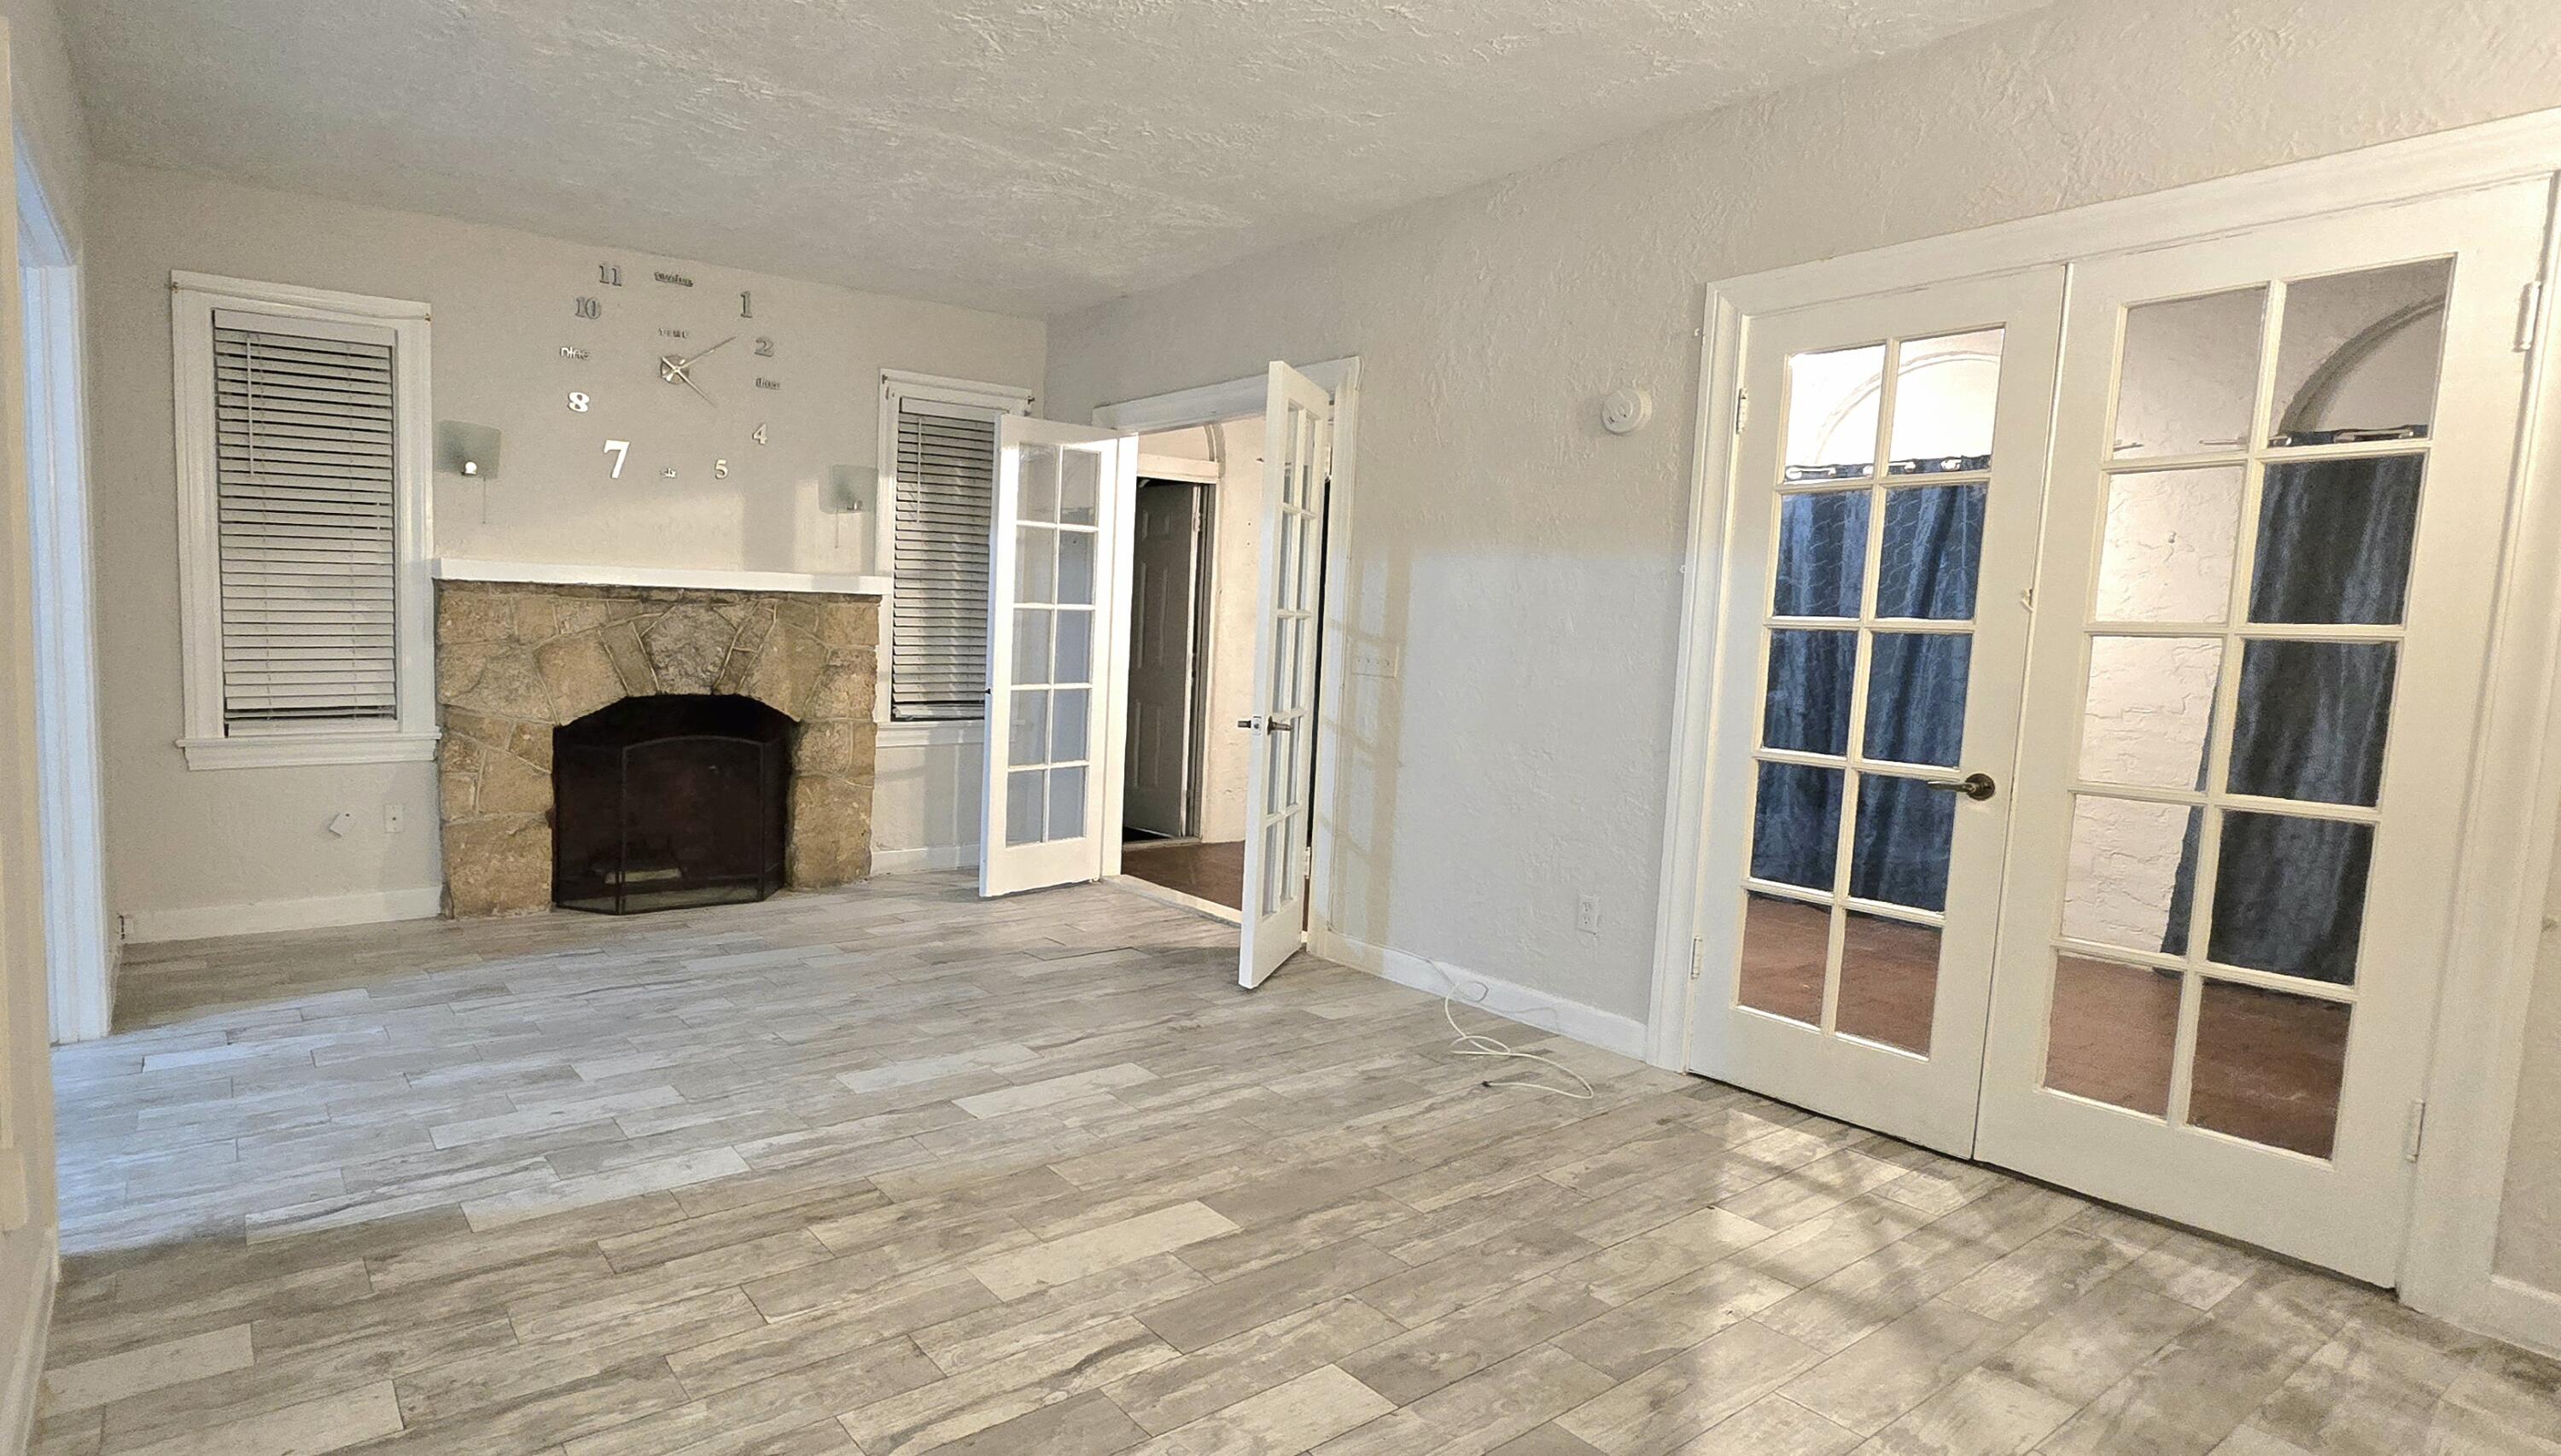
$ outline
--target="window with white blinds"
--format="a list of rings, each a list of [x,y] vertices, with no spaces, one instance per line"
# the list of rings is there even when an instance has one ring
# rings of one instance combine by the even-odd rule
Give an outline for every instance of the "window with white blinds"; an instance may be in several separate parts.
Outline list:
[[[192,770],[430,760],[437,754],[431,562],[430,309],[427,303],[177,270],[171,273],[184,724],[179,743]]]
[[[398,624],[396,344],[390,330],[217,310],[212,331],[222,712],[226,731],[249,732],[397,719]]]
[[[896,504],[891,641],[891,706],[893,719],[908,721],[980,720],[988,681],[988,571],[996,446],[995,411],[906,398],[897,400]]]

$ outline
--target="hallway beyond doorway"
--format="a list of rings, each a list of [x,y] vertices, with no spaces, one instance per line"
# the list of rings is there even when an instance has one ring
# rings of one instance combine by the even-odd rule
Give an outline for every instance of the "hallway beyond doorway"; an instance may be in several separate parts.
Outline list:
[[[1243,904],[1244,843],[1240,840],[1217,842],[1192,841],[1162,844],[1134,842],[1123,847],[1122,874],[1239,911]]]

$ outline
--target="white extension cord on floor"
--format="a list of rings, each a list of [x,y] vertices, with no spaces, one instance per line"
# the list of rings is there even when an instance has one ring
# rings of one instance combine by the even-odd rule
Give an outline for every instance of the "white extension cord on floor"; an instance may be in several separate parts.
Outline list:
[[[1459,1055],[1527,1060],[1541,1063],[1573,1078],[1581,1090],[1525,1079],[1487,1079],[1480,1084],[1489,1088],[1522,1087],[1580,1100],[1592,1100],[1597,1095],[1589,1081],[1578,1072],[1549,1056],[1513,1049],[1495,1038],[1463,1030],[1455,1020],[1454,1005],[1461,984],[1447,968],[1435,962],[1433,967],[1442,974],[1450,989],[1445,992],[1445,1014],[1455,1038],[1451,1047]],[[1481,1009],[1491,991],[1481,983],[1475,983],[1475,994],[1469,1001]]]

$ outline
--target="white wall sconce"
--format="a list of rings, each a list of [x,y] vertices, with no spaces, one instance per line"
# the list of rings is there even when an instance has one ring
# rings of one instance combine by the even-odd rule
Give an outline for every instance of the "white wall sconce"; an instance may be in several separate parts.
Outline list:
[[[867,508],[862,491],[863,483],[876,478],[873,472],[844,464],[829,466],[828,476],[822,495],[822,511],[832,515],[859,514]]]
[[[435,426],[436,469],[441,473],[448,473],[485,481],[497,475],[502,436],[498,428],[457,421],[438,421]]]

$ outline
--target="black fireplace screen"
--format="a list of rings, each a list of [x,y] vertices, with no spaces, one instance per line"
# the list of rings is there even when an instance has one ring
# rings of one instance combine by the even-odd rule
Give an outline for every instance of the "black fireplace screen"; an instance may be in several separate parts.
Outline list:
[[[554,748],[555,822],[554,902],[564,907],[615,914],[764,899],[782,887],[791,720],[756,700],[724,695],[626,698],[556,730]]]

